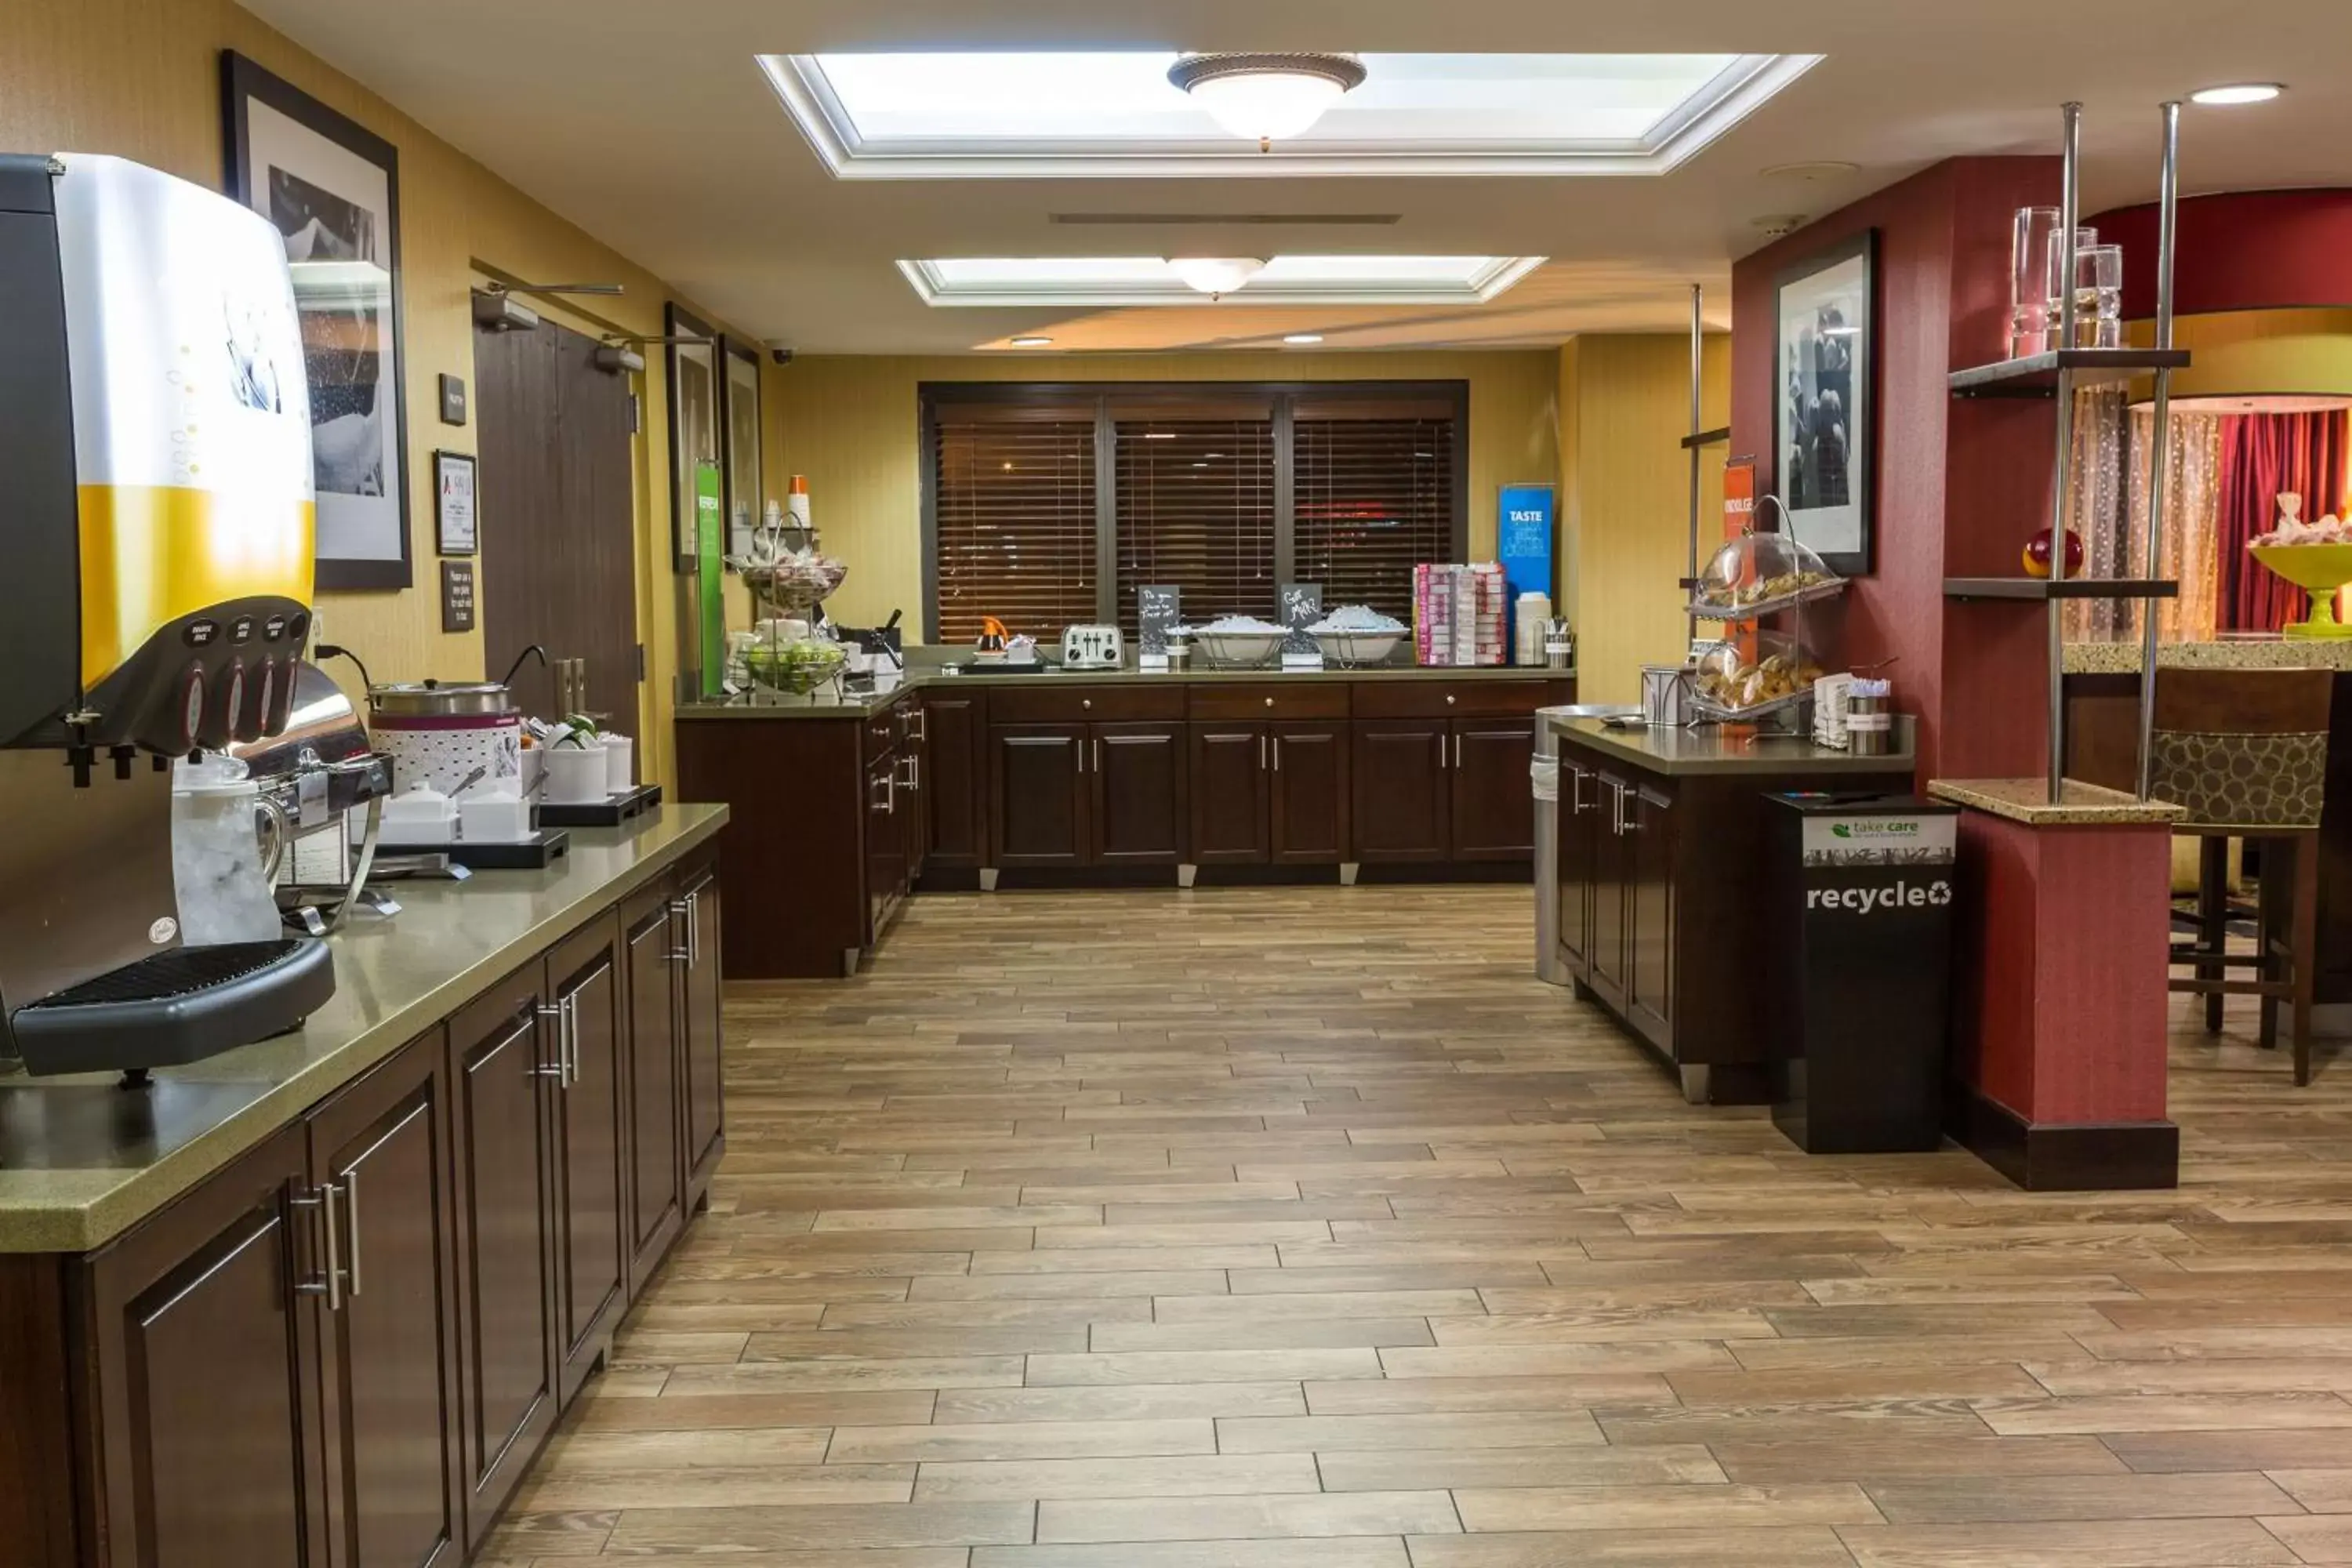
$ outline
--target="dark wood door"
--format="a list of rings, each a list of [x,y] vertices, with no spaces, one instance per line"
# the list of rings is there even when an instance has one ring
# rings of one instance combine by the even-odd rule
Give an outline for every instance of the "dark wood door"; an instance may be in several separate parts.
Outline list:
[[[627,1254],[623,1200],[625,1117],[623,1006],[617,918],[608,915],[565,942],[546,958],[546,987],[553,1004],[560,1075],[553,1082],[555,1151],[559,1178],[556,1237],[558,1310],[562,1358],[558,1394],[566,1404],[604,1354],[624,1302]]]
[[[1358,720],[1351,725],[1354,858],[1364,862],[1435,862],[1446,859],[1451,834],[1451,730],[1444,720]]]
[[[631,734],[639,724],[633,456],[629,379],[594,367],[594,340],[544,321],[533,331],[476,333],[476,416],[478,424],[479,610],[488,674],[499,677],[526,646],[541,644],[551,659],[584,659],[584,706]],[[555,717],[558,701],[553,675],[535,665],[517,675],[518,699],[529,712]]]
[[[316,1381],[318,1312],[303,1287],[317,1284],[324,1258],[302,1128],[283,1131],[93,1258],[87,1268],[100,1407],[94,1414],[108,1483],[93,1504],[102,1516],[108,1562],[142,1568],[328,1568],[320,1418]]]
[[[1201,865],[1265,864],[1269,858],[1268,784],[1270,773],[1268,729],[1263,724],[1195,721],[1190,725],[1189,787],[1191,826],[1189,860]]]
[[[1557,806],[1558,903],[1557,940],[1562,961],[1577,979],[1585,979],[1591,967],[1594,940],[1596,862],[1601,815],[1599,781],[1593,769],[1566,753],[1559,758],[1559,798]]]
[[[1606,1000],[1622,1009],[1628,993],[1631,862],[1630,843],[1622,827],[1624,813],[1631,808],[1633,789],[1625,781],[1605,771],[1594,773],[1595,810],[1591,940],[1588,984]]]
[[[1331,864],[1351,859],[1349,824],[1351,756],[1348,727],[1337,722],[1297,721],[1272,724],[1269,824],[1270,857],[1276,864]]]
[[[539,965],[500,983],[449,1022],[457,1164],[462,1411],[461,1440],[469,1543],[477,1546],[553,1423],[557,1413],[557,1341],[553,1291],[554,1169],[549,1148],[549,1096],[559,1074],[552,1027],[541,1028]]]
[[[926,866],[971,869],[982,866],[988,851],[987,771],[987,733],[983,695],[950,696],[932,691],[921,694],[924,750],[922,793],[929,835]]]
[[[1532,720],[1459,719],[1453,721],[1451,858],[1461,861],[1525,860],[1533,858],[1534,825],[1530,767],[1533,752]]]
[[[999,867],[1070,867],[1087,864],[1088,848],[1087,726],[1074,723],[994,726],[991,732],[991,864]]]
[[[465,1556],[458,1432],[456,1207],[448,1178],[452,1114],[444,1037],[437,1027],[337,1095],[308,1118],[312,1179],[336,1215],[340,1287],[322,1320],[329,1517],[337,1568],[446,1568]]]
[[[1675,825],[1671,796],[1646,786],[1627,790],[1623,816],[1628,914],[1627,1009],[1633,1020],[1663,1047],[1670,1044],[1675,958],[1674,843]]]
[[[673,978],[685,954],[666,887],[656,887],[623,907],[628,1011],[629,1203],[630,1295],[640,1292],[682,1229],[684,1217],[679,1045],[679,1002]]]
[[[1185,726],[1178,722],[1097,722],[1089,728],[1087,765],[1090,783],[1090,858],[1097,865],[1175,865],[1183,859],[1188,822]]]
[[[721,948],[723,927],[719,885],[708,867],[687,873],[678,906],[686,948],[681,991],[686,1080],[686,1161],[688,1208],[693,1208],[707,1191],[709,1176],[723,1148],[723,1039],[721,1025],[722,978]]]

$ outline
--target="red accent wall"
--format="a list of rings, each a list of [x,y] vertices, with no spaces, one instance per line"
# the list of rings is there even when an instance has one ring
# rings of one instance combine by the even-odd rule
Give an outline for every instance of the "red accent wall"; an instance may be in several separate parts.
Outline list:
[[[2178,315],[2263,309],[2352,306],[2352,189],[2307,189],[2221,194],[2183,199],[2178,207],[2174,306]],[[2158,208],[2151,204],[2109,211],[2087,219],[2105,241],[2121,243],[2125,250],[2124,313],[2131,319],[2155,316]]]
[[[2038,775],[2046,753],[2045,616],[2038,605],[1947,602],[1941,589],[1947,574],[2015,574],[2025,541],[2047,521],[2054,455],[2054,410],[2046,400],[1954,400],[1947,388],[1948,372],[2000,358],[2006,351],[2011,217],[2018,205],[2055,204],[2061,176],[2055,157],[1949,160],[1825,217],[1735,264],[1733,274],[1734,351],[1731,451],[1756,454],[1759,493],[1777,493],[1776,284],[1781,271],[1866,227],[1878,229],[1874,567],[1834,607],[1807,622],[1831,668],[1889,661],[1897,709],[1918,715],[1922,778]]]

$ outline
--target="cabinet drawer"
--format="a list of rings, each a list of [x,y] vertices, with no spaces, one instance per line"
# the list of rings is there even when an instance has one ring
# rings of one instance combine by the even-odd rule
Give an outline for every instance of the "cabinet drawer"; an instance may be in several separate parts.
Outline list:
[[[1061,723],[1183,719],[1185,690],[1175,685],[1100,685],[1088,683],[1047,689],[1026,688],[995,689],[988,695],[992,723]],[[1032,679],[1050,682],[1054,677],[1043,676]]]
[[[1418,679],[1381,679],[1370,678],[1356,684],[1353,712],[1357,718],[1435,718],[1528,715],[1548,701],[1548,683],[1542,679],[1500,679],[1450,680]]]
[[[1328,679],[1278,683],[1253,682],[1231,685],[1195,685],[1189,689],[1189,714],[1192,719],[1223,721],[1312,719],[1345,719],[1350,709],[1348,682]]]

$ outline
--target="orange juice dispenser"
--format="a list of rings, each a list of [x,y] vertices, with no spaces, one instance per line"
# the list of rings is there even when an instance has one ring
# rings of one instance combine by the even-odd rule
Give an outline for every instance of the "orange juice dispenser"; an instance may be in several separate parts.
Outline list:
[[[293,1026],[334,992],[326,948],[310,937],[192,946],[182,942],[173,877],[172,762],[284,730],[312,608],[313,487],[303,348],[282,239],[265,218],[207,189],[112,156],[0,155],[0,1059],[28,1072],[151,1069],[194,1060]]]

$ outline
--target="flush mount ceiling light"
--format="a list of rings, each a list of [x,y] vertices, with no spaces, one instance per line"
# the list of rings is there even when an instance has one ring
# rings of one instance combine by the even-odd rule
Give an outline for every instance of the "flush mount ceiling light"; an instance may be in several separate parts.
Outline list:
[[[1351,54],[1318,52],[1205,52],[1182,55],[1166,74],[1171,84],[1186,92],[1231,134],[1259,142],[1261,152],[1270,152],[1274,140],[1288,140],[1303,135],[1350,90],[1363,83],[1368,74],[1362,60]]]
[[[1012,346],[1018,348],[1034,348],[1048,346],[1053,342],[1052,337],[1036,335],[1023,335],[1013,337],[1009,340]]]
[[[1265,268],[1266,262],[1260,258],[1171,258],[1167,265],[1190,289],[1213,298],[1230,294],[1244,287]]]
[[[2197,90],[2190,95],[2191,101],[2203,106],[2235,106],[2268,101],[2278,97],[2284,89],[2280,83],[2244,83],[2215,86]]]
[[[1308,332],[1286,334],[1281,341],[1285,343],[1295,346],[1309,346],[1322,343],[1325,340],[1323,334]]]
[[[1265,261],[1232,258],[1084,257],[900,260],[898,269],[929,305],[1011,308],[1234,304],[1349,305],[1362,304],[1476,305],[1494,300],[1543,263],[1544,258],[1373,256],[1280,256]]]
[[[1411,53],[1181,56],[1172,51],[935,51],[766,55],[758,60],[785,110],[829,172],[844,179],[917,179],[1664,174],[1685,162],[1817,64],[1819,55]],[[1348,61],[1362,73],[1358,86],[1343,85],[1353,70],[1302,71],[1297,62]],[[1225,68],[1234,59],[1291,62],[1272,72]],[[1269,97],[1288,119],[1265,119]]]

